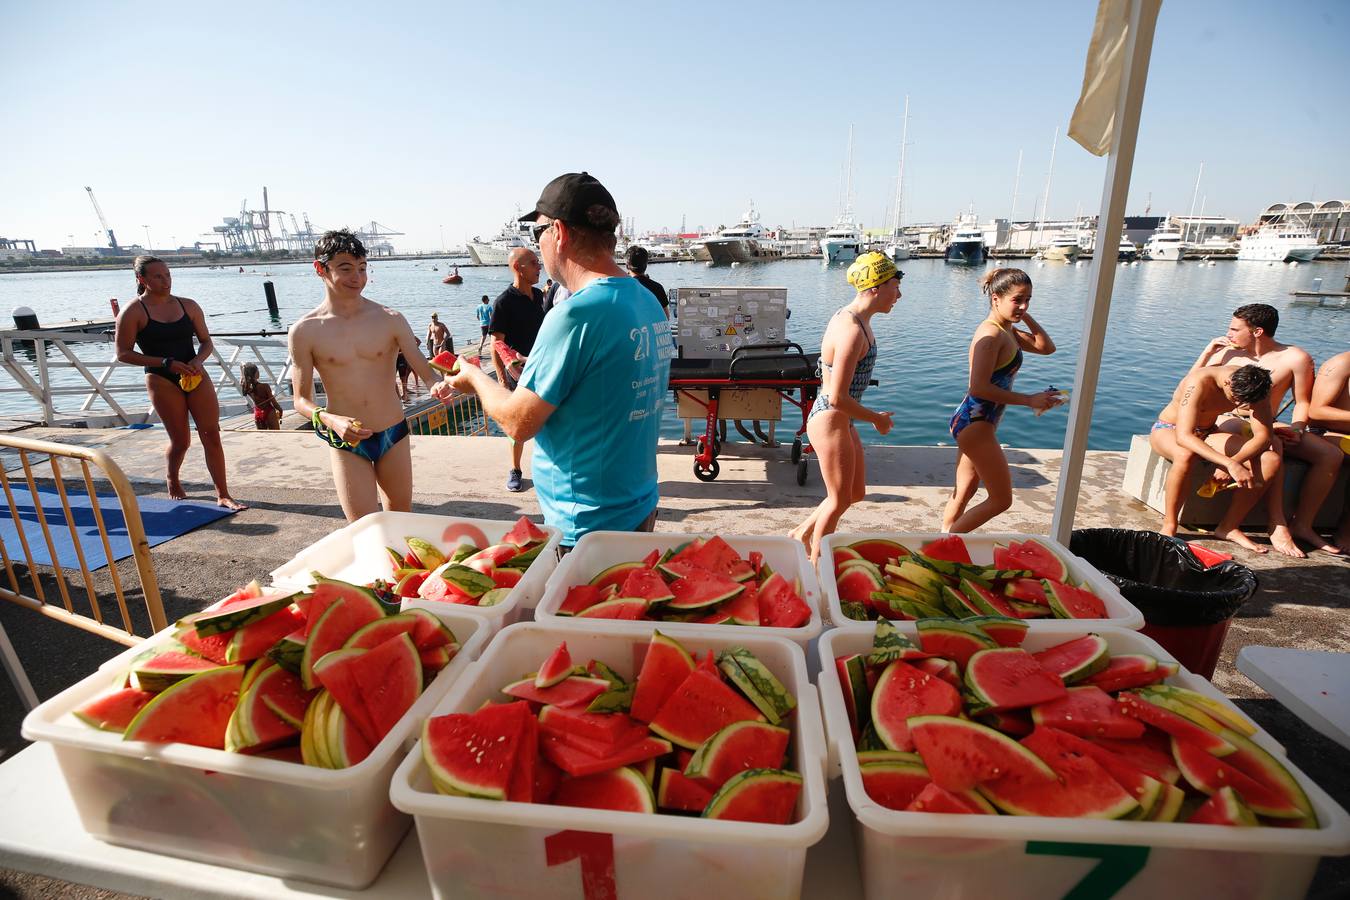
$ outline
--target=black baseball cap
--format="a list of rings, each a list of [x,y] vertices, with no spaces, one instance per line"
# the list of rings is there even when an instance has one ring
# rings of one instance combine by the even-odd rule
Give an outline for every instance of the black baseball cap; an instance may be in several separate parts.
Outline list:
[[[543,190],[534,210],[521,218],[521,222],[534,222],[542,215],[571,224],[586,225],[588,221],[587,212],[593,205],[602,205],[618,216],[617,206],[611,194],[597,179],[585,172],[564,174],[552,180]]]

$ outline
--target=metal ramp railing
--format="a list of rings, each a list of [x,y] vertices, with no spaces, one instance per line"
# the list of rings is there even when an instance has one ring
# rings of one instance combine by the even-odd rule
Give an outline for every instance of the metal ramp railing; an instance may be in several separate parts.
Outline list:
[[[17,547],[0,540],[0,600],[7,600],[58,621],[129,646],[168,626],[136,497],[128,478],[114,460],[101,450],[7,435],[0,435],[0,449],[17,453],[20,467],[0,473],[9,518],[15,526]],[[91,514],[107,563],[107,579],[96,579],[79,539],[79,526],[72,511],[71,498],[82,489],[89,501]],[[110,484],[121,513],[132,552],[132,566],[120,566],[113,556],[104,506],[109,498],[96,492],[94,468]],[[36,706],[36,696],[3,629],[0,625],[0,659],[28,708]],[[51,565],[37,561],[16,498],[15,483],[26,489],[34,505],[28,520],[35,518]],[[145,609],[146,634],[140,634],[127,598],[137,593],[122,582],[133,568]],[[63,526],[69,531],[77,566],[68,566],[59,558],[52,532]],[[49,523],[38,481],[49,482],[59,501],[60,517]],[[119,626],[105,614],[104,603],[115,605]],[[45,456],[51,476],[36,474],[43,461],[32,456]],[[67,577],[67,569],[78,569],[81,584]],[[98,580],[110,581],[109,589],[99,594]]]

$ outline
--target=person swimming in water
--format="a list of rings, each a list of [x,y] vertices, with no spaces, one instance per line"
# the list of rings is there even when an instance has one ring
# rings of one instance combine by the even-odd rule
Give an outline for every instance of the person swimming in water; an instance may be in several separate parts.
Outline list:
[[[805,545],[813,564],[817,559],[823,537],[834,532],[843,513],[866,495],[865,458],[854,419],[870,422],[881,436],[890,432],[893,413],[872,411],[859,402],[869,384],[877,355],[877,344],[870,325],[873,315],[890,313],[901,295],[900,284],[903,275],[886,255],[871,251],[859,256],[849,268],[846,277],[857,292],[852,302],[835,313],[828,325],[822,343],[819,370],[822,388],[808,415],[807,436],[818,459],[827,494],[822,503],[790,534]]]
[[[1032,281],[1024,271],[1014,268],[996,268],[981,278],[981,291],[991,298],[988,316],[978,327],[970,344],[968,391],[949,422],[949,429],[959,448],[954,491],[943,512],[942,532],[963,533],[976,529],[1009,508],[1012,502],[1011,477],[1007,461],[995,432],[1007,405],[1024,405],[1041,412],[1062,402],[1062,394],[1054,389],[1030,394],[1017,393],[1011,389],[1026,352],[1049,356],[1056,348],[1049,335],[1027,312],[1032,295]],[[986,488],[987,498],[972,508],[966,509],[981,484]],[[1024,324],[1029,330],[1015,328],[1018,323]]]

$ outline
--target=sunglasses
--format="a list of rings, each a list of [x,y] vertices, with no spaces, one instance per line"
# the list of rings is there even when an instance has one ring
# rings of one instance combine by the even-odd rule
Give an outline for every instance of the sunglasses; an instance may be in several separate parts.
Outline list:
[[[531,232],[534,241],[537,245],[543,233],[553,226],[556,222],[550,221],[549,223],[542,225],[537,224],[532,227]]]

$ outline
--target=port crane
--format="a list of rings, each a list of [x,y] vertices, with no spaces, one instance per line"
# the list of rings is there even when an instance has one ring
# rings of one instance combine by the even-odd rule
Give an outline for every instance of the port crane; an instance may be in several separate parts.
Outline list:
[[[86,190],[100,222],[109,241],[109,245],[112,250],[116,251],[120,249],[117,243],[114,232],[109,226],[91,187],[86,185],[85,190]]]

